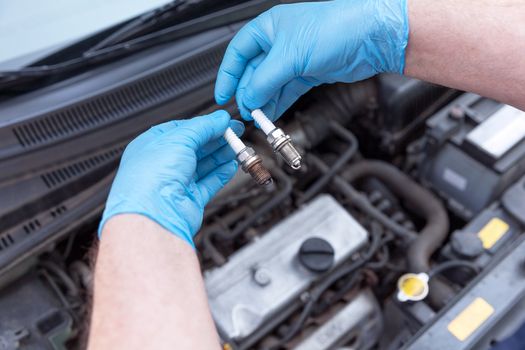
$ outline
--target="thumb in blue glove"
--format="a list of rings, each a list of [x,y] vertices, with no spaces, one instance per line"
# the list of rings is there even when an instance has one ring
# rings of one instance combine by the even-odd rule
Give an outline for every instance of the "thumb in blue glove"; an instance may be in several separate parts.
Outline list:
[[[218,73],[215,89],[216,103],[223,104],[235,95],[243,119],[251,120],[250,110],[260,108],[274,121],[301,96],[313,87],[324,83],[353,82],[365,79],[382,72],[403,73],[408,34],[407,0],[338,0],[282,5],[277,6],[262,14],[242,28],[229,44]]]
[[[186,120],[171,121],[154,127],[139,136],[128,145],[122,157],[121,163],[110,192],[99,230],[99,237],[105,223],[115,215],[129,213],[144,215],[162,226],[194,247],[193,238],[202,224],[204,207],[217,192],[233,177],[237,170],[234,152],[222,136],[229,125],[239,136],[245,130],[242,122],[230,120],[229,114],[224,111],[218,111],[209,115]]]

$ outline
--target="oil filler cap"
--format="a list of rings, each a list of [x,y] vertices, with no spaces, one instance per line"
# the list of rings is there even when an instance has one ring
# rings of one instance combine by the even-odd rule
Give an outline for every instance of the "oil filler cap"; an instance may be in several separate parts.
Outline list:
[[[334,249],[330,243],[323,239],[315,237],[305,240],[301,246],[298,255],[299,260],[304,267],[311,271],[321,273],[329,270],[334,264],[334,256],[335,254]]]

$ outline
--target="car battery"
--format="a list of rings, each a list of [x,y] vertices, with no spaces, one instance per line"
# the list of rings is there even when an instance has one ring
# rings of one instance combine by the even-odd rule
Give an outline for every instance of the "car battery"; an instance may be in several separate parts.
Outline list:
[[[447,203],[450,210],[465,220],[469,220],[488,206],[506,189],[525,173],[525,113],[513,107],[473,94],[464,94],[427,121],[425,140],[425,158],[421,163],[420,171],[421,181],[440,195]]]

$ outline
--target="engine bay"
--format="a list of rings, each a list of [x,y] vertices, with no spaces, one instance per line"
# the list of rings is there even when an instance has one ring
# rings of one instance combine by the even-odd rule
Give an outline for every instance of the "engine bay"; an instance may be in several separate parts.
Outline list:
[[[521,212],[525,195],[516,193],[523,172],[523,135],[513,141],[496,157],[489,160],[490,151],[480,144],[500,144],[493,139],[483,138],[473,141],[487,127],[496,135],[508,127],[505,122],[492,124],[497,113],[523,115],[512,108],[475,95],[448,91],[422,82],[387,75],[376,81],[367,81],[352,86],[342,85],[328,86],[306,98],[282,120],[287,122],[284,127],[305,156],[305,170],[292,173],[268,152],[264,158],[276,180],[269,194],[232,184],[228,190],[244,194],[241,198],[225,193],[210,205],[212,212],[198,239],[212,313],[226,345],[241,349],[395,349],[405,346],[410,349],[484,348],[473,336],[469,343],[450,330],[461,345],[428,341],[425,345],[410,345],[417,331],[429,325],[498,260],[506,249],[517,242],[524,223],[511,213]],[[395,104],[408,125],[389,125],[393,118],[380,100]],[[387,96],[375,92],[387,89],[394,79],[398,87]],[[256,149],[265,149],[261,139],[253,139]],[[419,121],[410,112],[432,116]],[[508,196],[521,199],[521,203],[505,201]],[[425,110],[416,111],[426,97]],[[251,216],[239,213],[253,207]],[[414,100],[413,90],[419,92],[419,100]],[[444,108],[434,110],[445,101],[449,102]]]
[[[269,186],[258,186],[242,171],[206,208],[204,222],[195,240],[210,304],[224,349],[414,349],[486,349],[515,331],[525,316],[513,311],[525,307],[523,270],[525,215],[525,113],[492,100],[395,75],[383,75],[360,83],[320,86],[301,98],[277,123],[290,136],[303,157],[302,169],[294,171],[272,152],[261,132],[249,122],[243,140],[257,151],[275,181]],[[24,256],[24,269],[12,268],[3,275],[0,303],[0,349],[83,348],[85,337],[94,260],[89,248],[97,241],[95,231],[100,208],[81,224],[59,236],[42,253]],[[16,226],[4,217],[6,232],[0,236],[0,255],[21,236],[28,236],[46,224],[46,219],[33,220]],[[105,183],[110,183],[115,164],[125,145],[124,141],[99,155],[99,164],[106,164]],[[80,158],[68,168],[63,167],[41,178],[50,186],[58,185],[69,170],[79,172],[91,162]],[[76,201],[85,202],[101,191],[95,188]],[[51,215],[57,217],[72,209],[56,206]],[[229,105],[230,113],[237,115],[234,104]],[[206,106],[199,115],[217,107]],[[12,302],[21,298],[31,304]]]

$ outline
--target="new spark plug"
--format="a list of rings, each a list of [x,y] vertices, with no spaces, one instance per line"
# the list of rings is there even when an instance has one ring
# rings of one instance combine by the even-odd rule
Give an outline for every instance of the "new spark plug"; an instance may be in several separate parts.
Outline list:
[[[267,137],[267,141],[269,142],[275,153],[278,153],[285,161],[289,166],[296,170],[300,169],[301,165],[301,155],[293,145],[290,136],[285,134],[283,130],[275,126],[259,108],[251,112],[253,118],[259,125]]]
[[[250,147],[246,146],[230,127],[225,131],[224,137],[234,151],[243,171],[251,176],[257,184],[262,186],[272,183],[272,177],[268,170],[263,166],[261,157],[255,153],[255,151]]]

